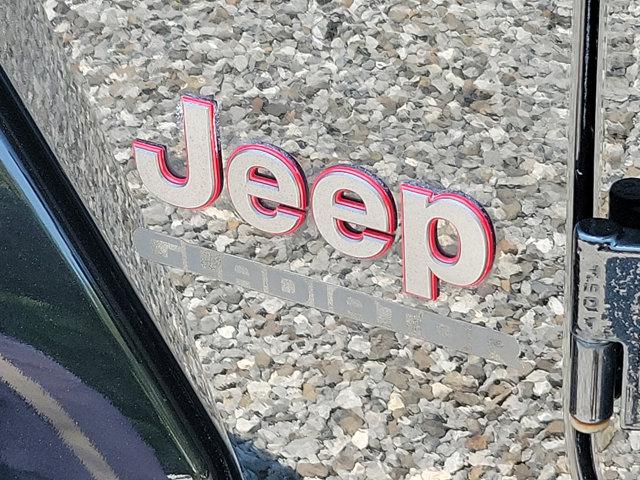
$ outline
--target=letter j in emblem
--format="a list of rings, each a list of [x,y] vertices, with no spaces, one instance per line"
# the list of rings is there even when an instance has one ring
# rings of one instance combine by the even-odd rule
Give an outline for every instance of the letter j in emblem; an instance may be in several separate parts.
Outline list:
[[[181,97],[183,112],[187,159],[187,176],[179,177],[170,172],[167,163],[166,147],[141,140],[133,141],[133,150],[137,168],[144,184],[153,195],[168,203],[182,208],[197,209],[211,205],[220,195],[223,185],[222,159],[220,143],[216,127],[216,114],[217,104],[213,100],[185,95]]]

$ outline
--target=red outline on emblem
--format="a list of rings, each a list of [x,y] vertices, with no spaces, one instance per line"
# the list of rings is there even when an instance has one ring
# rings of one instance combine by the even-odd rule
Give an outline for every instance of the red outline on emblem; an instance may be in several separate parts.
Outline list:
[[[367,211],[364,202],[351,199],[344,196],[344,192],[350,192],[346,189],[336,191],[334,198],[334,202],[338,204],[348,206],[363,211]],[[360,240],[363,238],[364,230],[360,231],[357,231],[349,227],[348,222],[336,219],[335,221],[338,229],[343,235],[353,240]],[[371,237],[377,234],[376,230],[371,230]],[[382,239],[386,241],[386,238]]]
[[[190,103],[207,107],[209,111],[209,117],[211,133],[212,164],[214,173],[214,188],[210,199],[201,206],[191,208],[190,210],[196,210],[208,207],[214,203],[218,198],[223,190],[224,176],[222,169],[223,165],[220,143],[218,137],[218,128],[216,119],[217,103],[215,100],[187,95],[181,95],[181,104]],[[186,168],[186,177],[179,177],[173,174],[169,169],[166,161],[167,155],[167,150],[166,146],[138,139],[134,140],[132,143],[133,154],[136,161],[135,150],[137,148],[151,152],[157,155],[157,160],[162,176],[168,181],[180,187],[184,186],[188,182],[189,176],[189,172],[188,147],[185,122],[183,126],[185,142]]]
[[[451,199],[461,202],[472,210],[480,220],[488,239],[487,252],[487,262],[481,276],[475,281],[467,285],[454,285],[465,288],[476,286],[485,280],[491,271],[495,260],[495,232],[490,218],[482,206],[474,200],[460,193],[444,191],[438,192],[430,187],[403,182],[400,187],[401,212],[405,213],[403,208],[404,191],[412,191],[427,197],[427,203],[432,203],[440,199]],[[406,290],[405,257],[405,237],[404,233],[405,223],[403,220],[402,225],[401,253],[402,257],[402,292],[415,297],[431,300],[437,300],[439,293],[439,284],[440,280],[432,271],[431,276],[432,298],[424,297]],[[435,236],[431,235],[437,224],[438,218],[434,218],[429,224],[427,228],[429,248],[434,257],[442,262],[452,264],[458,262],[462,248],[460,237],[457,254],[453,257],[449,257],[441,253],[435,242]]]
[[[397,229],[397,217],[394,199],[390,192],[384,183],[374,175],[363,168],[350,165],[335,165],[326,168],[316,177],[311,190],[311,198],[313,198],[313,193],[318,182],[327,175],[333,173],[343,173],[355,175],[369,183],[381,196],[386,207],[388,224],[391,228],[391,232],[382,232],[374,229],[366,228],[361,232],[355,232],[347,226],[344,220],[335,219],[337,230],[346,237],[353,240],[361,240],[364,235],[385,241],[387,243],[378,254],[370,257],[362,257],[362,259],[370,260],[374,260],[384,256],[394,243]],[[365,203],[342,197],[343,193],[350,191],[347,189],[343,189],[336,192],[334,198],[335,203],[366,211]]]
[[[258,150],[268,154],[274,156],[285,164],[293,174],[298,187],[300,208],[295,208],[280,204],[274,209],[266,207],[260,202],[260,197],[250,196],[250,200],[255,209],[264,215],[273,216],[279,211],[294,215],[298,217],[298,219],[292,228],[284,232],[272,233],[274,235],[291,235],[302,226],[306,219],[306,212],[309,202],[308,188],[305,175],[299,163],[295,160],[293,156],[281,149],[272,145],[263,143],[251,143],[238,146],[229,157],[227,161],[226,172],[228,174],[232,160],[239,154],[247,150]],[[248,179],[271,186],[279,185],[275,179],[261,175],[257,171],[259,167],[257,166],[250,169]],[[231,187],[227,177],[227,188]]]
[[[455,264],[459,260],[460,254],[460,248],[458,247],[456,254],[452,256],[450,256],[441,251],[440,247],[437,241],[437,225],[440,220],[447,221],[444,219],[436,217],[429,223],[428,230],[429,247],[433,254],[436,259],[444,263]],[[457,234],[457,229],[452,224],[452,226]]]

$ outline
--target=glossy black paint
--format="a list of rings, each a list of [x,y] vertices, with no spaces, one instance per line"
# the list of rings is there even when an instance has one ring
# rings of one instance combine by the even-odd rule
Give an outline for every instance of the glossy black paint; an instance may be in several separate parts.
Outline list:
[[[165,473],[188,474],[196,478],[229,479],[241,478],[232,452],[208,415],[91,218],[5,76],[0,69],[0,246],[0,332],[7,343],[0,342],[0,360],[18,343],[17,349],[32,349],[28,356],[54,362],[46,368],[61,368],[79,379],[81,386],[107,400],[114,412],[101,411],[99,402],[86,401],[84,407],[94,416],[121,415],[153,455]],[[17,433],[0,429],[0,443],[10,443]],[[3,478],[37,478],[23,475],[9,477],[5,471]]]
[[[573,60],[575,64],[573,72],[575,85],[573,136],[572,168],[569,172],[571,187],[568,200],[567,219],[567,226],[569,230],[568,259],[574,258],[573,228],[579,221],[593,216],[595,191],[597,139],[597,122],[600,105],[598,91],[601,75],[599,61],[600,27],[603,6],[600,0],[584,0],[574,2],[575,9],[573,29],[577,32],[575,39]],[[582,480],[597,480],[599,476],[596,467],[593,437],[573,429],[567,421],[567,445],[569,457],[574,459],[575,474]],[[569,285],[567,292],[570,298],[574,298],[573,285]],[[573,353],[568,348],[564,355],[572,357]],[[567,311],[569,319],[572,312]],[[565,392],[572,388],[568,385]],[[565,378],[565,382],[570,383],[569,379]],[[571,272],[567,278],[572,278]],[[565,335],[571,334],[566,330]]]
[[[574,81],[579,82],[575,108],[574,170],[569,174],[573,176],[573,199],[569,199],[570,203],[568,223],[573,226],[582,219],[592,217],[594,207],[595,157],[597,150],[597,119],[600,106],[598,91],[601,74],[599,62],[599,53],[601,4],[600,0],[586,0],[583,6],[583,11],[579,12],[582,25],[573,26],[581,35],[575,48],[580,48],[580,61],[576,66],[575,70],[576,75]]]

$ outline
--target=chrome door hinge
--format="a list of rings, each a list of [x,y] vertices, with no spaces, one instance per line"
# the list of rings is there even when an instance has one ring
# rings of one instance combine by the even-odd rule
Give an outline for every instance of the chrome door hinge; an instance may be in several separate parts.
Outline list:
[[[569,406],[570,417],[575,429],[586,434],[605,428],[613,414],[615,398],[621,398],[621,428],[640,429],[640,228],[640,179],[625,179],[615,183],[610,190],[610,217],[606,219],[588,219],[578,222],[575,229],[573,296],[570,361],[571,383]]]

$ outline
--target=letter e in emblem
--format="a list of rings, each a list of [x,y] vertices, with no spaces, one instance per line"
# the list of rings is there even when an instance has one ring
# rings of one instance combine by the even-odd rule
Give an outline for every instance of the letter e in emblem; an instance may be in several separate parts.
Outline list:
[[[397,226],[397,215],[393,197],[386,185],[374,175],[360,167],[344,165],[337,165],[324,169],[318,176],[312,189],[312,211],[317,228],[326,241],[338,251],[351,256],[364,259],[374,259],[383,255],[393,243]]]
[[[246,222],[263,231],[277,235],[291,234],[303,224],[306,218],[306,209],[308,205],[308,188],[304,174],[298,162],[290,155],[277,147],[267,144],[246,144],[236,149],[227,162],[227,179],[229,195],[236,210]]]
[[[434,301],[439,296],[439,279],[461,287],[475,286],[484,280],[491,270],[495,254],[495,236],[492,224],[488,215],[478,203],[466,196],[459,193],[443,191],[438,192],[428,187],[403,182],[400,187],[402,206],[402,231],[403,277],[404,292]],[[438,244],[437,226],[440,219],[447,222],[456,230],[458,241],[456,255],[447,255]]]
[[[223,181],[221,148],[218,136],[216,114],[217,104],[213,100],[185,95],[181,97],[183,112],[187,162],[187,177],[179,177],[171,173],[166,162],[166,147],[141,140],[133,141],[133,150],[137,168],[143,182],[151,194],[172,205],[184,208],[197,209],[211,205],[218,197],[222,191]]]

